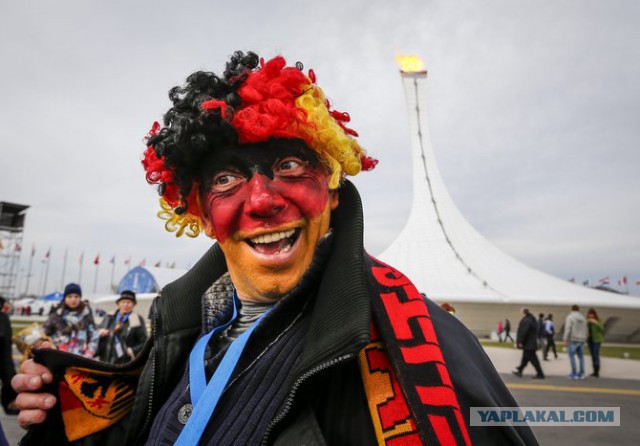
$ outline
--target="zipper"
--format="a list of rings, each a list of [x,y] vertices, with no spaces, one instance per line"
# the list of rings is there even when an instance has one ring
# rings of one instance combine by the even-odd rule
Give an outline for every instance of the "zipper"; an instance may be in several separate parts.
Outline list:
[[[158,303],[156,298],[153,303],[153,312],[154,314],[152,330],[153,334],[153,339],[151,371],[151,379],[148,398],[148,409],[146,418],[141,432],[146,432],[152,420],[154,388],[155,386],[156,362],[158,341]]]
[[[295,381],[291,388],[283,409],[270,423],[265,432],[261,445],[265,446],[269,444],[269,438],[275,426],[281,422],[287,417],[296,397],[296,394],[302,384],[311,377],[334,366],[347,360],[351,359],[356,355],[352,354],[347,354],[320,364],[306,372]]]

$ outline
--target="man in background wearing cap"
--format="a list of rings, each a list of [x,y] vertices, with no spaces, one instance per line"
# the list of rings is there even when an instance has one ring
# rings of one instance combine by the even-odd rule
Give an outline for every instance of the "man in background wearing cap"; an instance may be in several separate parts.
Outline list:
[[[134,292],[129,290],[124,290],[116,302],[118,309],[115,313],[106,315],[100,325],[99,332],[100,340],[97,355],[103,361],[115,364],[124,364],[134,359],[136,355],[140,352],[147,338],[147,333],[144,318],[140,315],[133,312],[136,303],[136,296]]]

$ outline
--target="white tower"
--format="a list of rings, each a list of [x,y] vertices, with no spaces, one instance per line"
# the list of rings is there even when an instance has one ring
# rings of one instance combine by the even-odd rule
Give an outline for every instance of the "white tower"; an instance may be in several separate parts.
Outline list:
[[[427,71],[413,61],[411,70],[403,66],[401,73],[407,104],[411,135],[413,186],[413,199],[411,211],[406,225],[398,237],[378,258],[396,267],[407,275],[421,292],[437,302],[458,302],[456,306],[466,304],[489,304],[494,310],[512,305],[538,307],[561,306],[563,316],[571,305],[632,309],[635,319],[624,331],[640,329],[640,299],[600,291],[570,283],[527,266],[499,249],[477,232],[462,215],[448,193],[437,166],[430,140],[426,110],[427,96]],[[496,316],[491,318],[491,326],[495,323]],[[620,318],[616,317],[618,328]]]

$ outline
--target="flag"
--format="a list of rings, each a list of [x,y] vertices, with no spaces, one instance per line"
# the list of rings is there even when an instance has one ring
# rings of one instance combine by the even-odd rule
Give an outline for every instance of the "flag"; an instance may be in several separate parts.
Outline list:
[[[112,256],[111,261],[110,259],[110,264],[115,264],[115,256],[116,255]]]
[[[98,253],[95,258],[93,263],[95,264],[93,265],[99,265],[100,261],[100,256]]]
[[[124,262],[125,265],[128,266],[130,265],[131,261],[131,257],[127,258]]]
[[[155,263],[154,266],[155,267],[161,267],[161,261],[159,261]]]
[[[627,278],[628,277],[624,276],[622,278],[618,280],[618,284],[619,286],[623,286],[627,285]]]
[[[146,259],[144,259],[140,262],[139,266],[144,267],[146,266]]]
[[[606,277],[599,279],[599,284],[602,285],[609,285],[609,277]]]
[[[22,248],[20,244],[18,243],[16,243],[14,249],[17,252],[21,252],[22,250]]]
[[[570,281],[568,282],[575,283],[575,277],[573,277],[567,280]]]
[[[79,264],[82,265],[84,256],[84,252],[82,252],[79,258]]]

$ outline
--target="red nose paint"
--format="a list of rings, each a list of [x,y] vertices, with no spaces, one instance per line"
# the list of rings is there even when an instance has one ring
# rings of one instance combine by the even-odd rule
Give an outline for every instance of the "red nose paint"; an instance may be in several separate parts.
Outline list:
[[[329,192],[326,173],[320,167],[307,165],[302,173],[294,178],[283,178],[276,175],[271,178],[258,172],[232,191],[222,192],[210,191],[205,198],[206,208],[215,236],[221,243],[237,232],[248,232],[261,228],[276,228],[294,221],[309,220],[321,214],[328,202]]]

